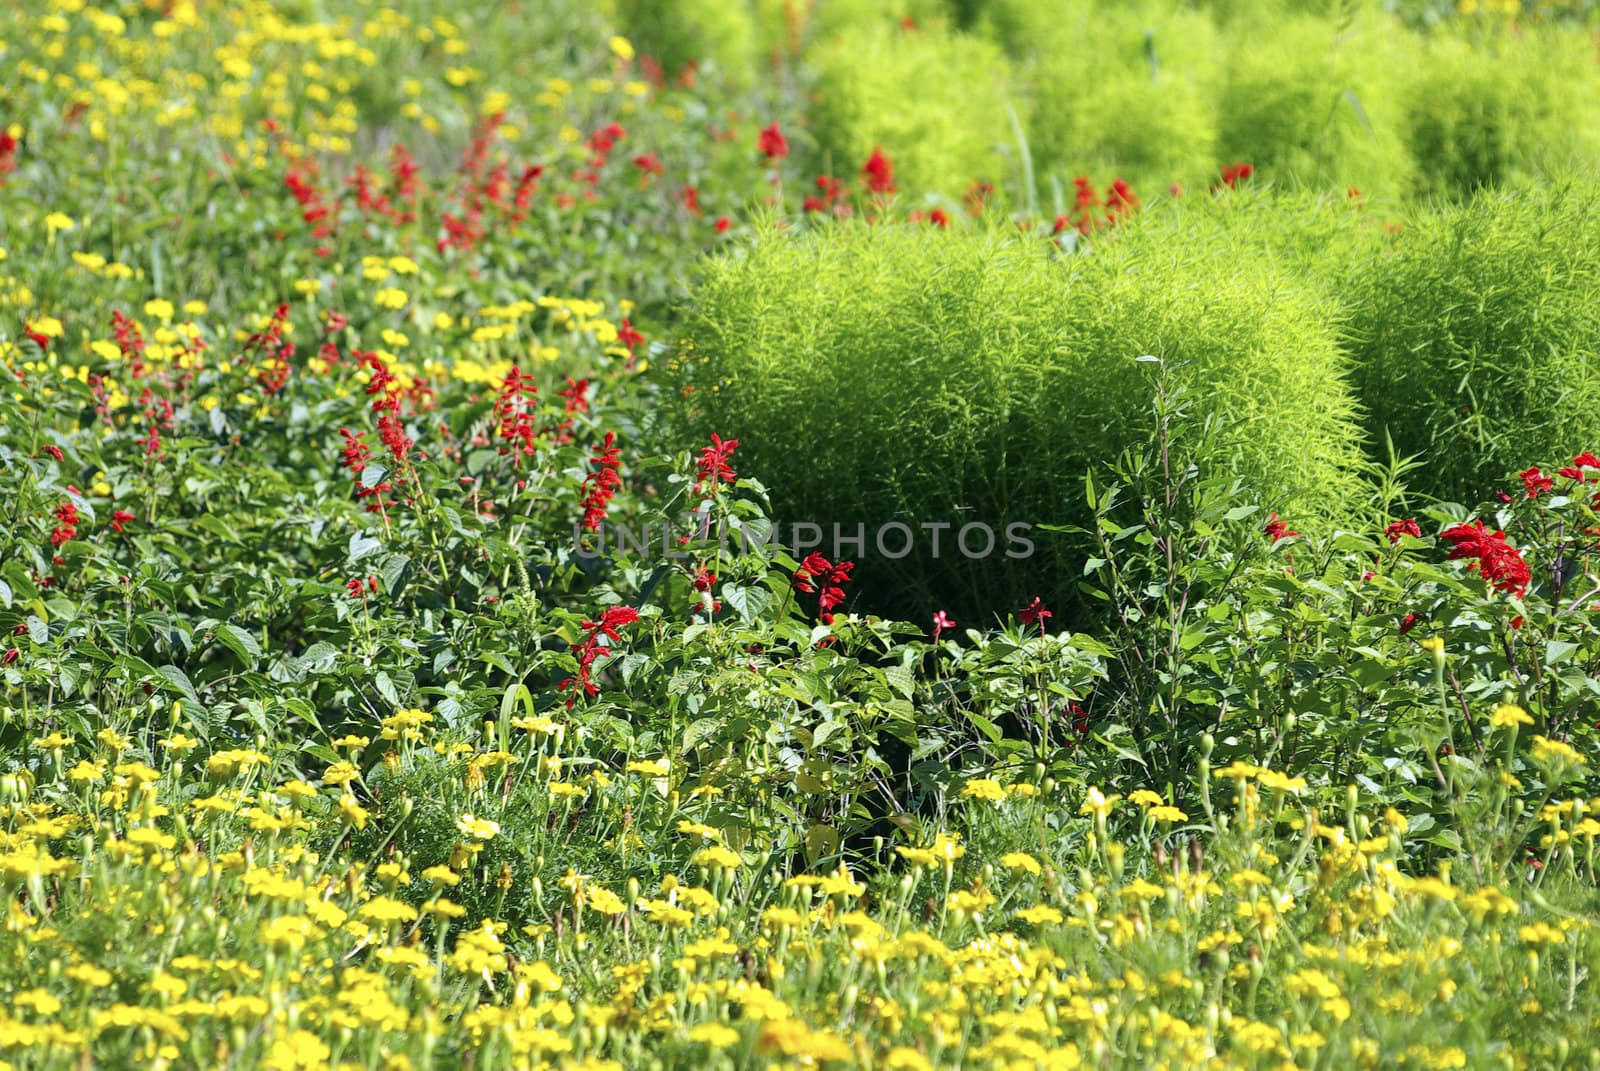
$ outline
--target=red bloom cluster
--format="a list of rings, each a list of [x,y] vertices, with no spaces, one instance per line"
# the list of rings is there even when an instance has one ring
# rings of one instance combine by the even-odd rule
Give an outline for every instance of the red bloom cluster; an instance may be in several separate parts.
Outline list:
[[[364,599],[369,591],[375,594],[378,589],[378,581],[376,577],[370,576],[364,581],[359,578],[350,578],[345,585],[350,598],[355,599]]]
[[[841,180],[825,175],[819,175],[814,182],[819,193],[815,195],[808,195],[803,202],[803,211],[810,213],[818,213],[831,211],[840,216],[848,216],[851,211],[850,206],[842,201],[849,191]]]
[[[1531,582],[1531,572],[1520,551],[1508,543],[1504,531],[1488,531],[1481,520],[1468,524],[1457,524],[1442,532],[1440,538],[1453,546],[1447,560],[1475,559],[1468,569],[1477,571],[1497,590],[1521,597],[1525,595]]]
[[[618,330],[618,340],[629,350],[630,364],[637,348],[647,343],[647,338],[634,327],[628,317],[624,317]]]
[[[610,648],[603,640],[620,642],[621,637],[617,630],[638,621],[639,617],[637,610],[629,606],[620,605],[606,608],[598,621],[584,620],[580,626],[586,631],[584,642],[570,646],[571,651],[578,659],[577,677],[565,679],[558,684],[558,690],[567,694],[565,705],[569,710],[574,706],[580,688],[590,699],[599,694],[599,689],[590,676],[593,664],[600,656],[610,655]]]
[[[622,485],[622,480],[618,472],[620,465],[620,449],[615,446],[615,433],[607,431],[600,450],[588,459],[597,466],[597,470],[586,477],[581,488],[581,505],[584,509],[583,526],[590,531],[598,531],[605,518],[608,504]]]
[[[82,522],[76,504],[70,498],[64,500],[53,512],[53,516],[57,523],[50,536],[50,542],[57,548],[77,536],[77,526]]]
[[[119,534],[123,532],[126,525],[132,522],[136,519],[136,515],[131,511],[124,509],[119,509],[114,512],[111,524],[113,530]]]
[[[819,609],[818,618],[823,624],[832,624],[834,617],[832,610],[844,602],[845,596],[843,585],[849,582],[854,563],[850,561],[831,562],[819,553],[813,552],[804,559],[795,575],[795,589],[806,594],[818,594]]]
[[[1537,499],[1541,493],[1551,490],[1555,484],[1552,478],[1542,473],[1541,469],[1536,466],[1523,471],[1519,474],[1523,482],[1528,499]]]
[[[506,377],[493,411],[498,423],[498,437],[510,444],[502,449],[502,453],[513,453],[514,465],[519,467],[523,456],[533,454],[538,433],[535,421],[537,406],[537,387],[528,376],[524,375],[518,366],[513,365]]]
[[[1139,210],[1142,202],[1128,183],[1120,177],[1115,178],[1103,195],[1096,191],[1090,178],[1078,175],[1073,181],[1075,191],[1073,208],[1069,214],[1056,217],[1051,235],[1058,235],[1071,226],[1083,235],[1101,227],[1110,227]]]
[[[721,482],[733,483],[737,475],[728,462],[738,445],[738,439],[724,440],[714,432],[711,437],[711,444],[703,449],[696,462],[696,479],[694,494],[708,496],[716,493]]]
[[[316,171],[314,162],[307,160],[292,164],[284,176],[284,182],[301,208],[303,221],[313,225],[312,236],[319,239],[333,235],[333,210],[315,185]]]
[[[1279,519],[1277,513],[1271,513],[1268,522],[1264,527],[1263,532],[1272,538],[1274,544],[1283,539],[1300,536],[1299,532],[1290,530],[1285,522]]]
[[[1028,606],[1019,611],[1019,616],[1024,625],[1038,622],[1042,634],[1045,628],[1045,622],[1054,615],[1042,602],[1040,597],[1035,596]]]
[[[0,129],[0,177],[15,170],[16,165],[15,158],[16,151],[19,146],[19,141],[4,129]],[[4,181],[0,178],[0,186],[4,186]]]
[[[1586,451],[1573,458],[1571,465],[1558,470],[1558,475],[1584,483],[1589,481],[1590,477],[1584,470],[1589,469],[1600,470],[1600,458],[1591,452]],[[1596,480],[1600,480],[1600,475],[1595,475]]]
[[[933,629],[933,639],[935,643],[939,642],[942,632],[956,626],[957,622],[950,618],[944,610],[934,612],[932,619]]]
[[[1253,176],[1253,165],[1241,161],[1232,165],[1223,167],[1221,173],[1221,185],[1235,187],[1238,183],[1248,179]]]
[[[786,157],[789,152],[789,145],[778,124],[775,122],[763,129],[758,136],[758,150],[770,161],[774,163]]]
[[[1407,535],[1421,539],[1422,533],[1417,521],[1409,518],[1392,522],[1386,526],[1384,533],[1391,545],[1397,544],[1402,537]]]
[[[863,166],[862,173],[872,193],[880,195],[890,195],[896,192],[892,161],[876,146],[867,163]]]

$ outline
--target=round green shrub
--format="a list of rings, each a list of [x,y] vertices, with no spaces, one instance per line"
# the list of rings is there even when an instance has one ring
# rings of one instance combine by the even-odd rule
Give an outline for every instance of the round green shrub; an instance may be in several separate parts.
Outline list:
[[[1443,35],[1432,37],[1405,97],[1411,152],[1419,164],[1418,185],[1422,193],[1454,196],[1524,177],[1600,167],[1600,70],[1589,34],[1571,27],[1552,27],[1518,34],[1498,34],[1475,40]]]
[[[1227,67],[1221,90],[1217,149],[1224,162],[1250,162],[1264,179],[1283,185],[1342,190],[1353,186],[1372,196],[1396,196],[1409,190],[1414,168],[1404,140],[1399,75],[1416,46],[1414,37],[1393,19],[1367,18],[1343,22],[1309,16],[1238,21],[1227,32]]]
[[[1083,523],[1083,474],[1149,434],[1152,365],[1135,358],[1159,356],[1188,389],[1195,417],[1226,418],[1212,448],[1214,463],[1271,495],[1271,507],[1305,526],[1342,514],[1358,486],[1359,430],[1330,304],[1307,286],[1238,252],[1246,247],[1210,225],[1207,242],[1188,242],[1183,214],[1155,212],[1088,256],[1063,257],[1035,236],[894,226],[842,226],[791,238],[775,233],[707,264],[688,313],[683,366],[697,410],[689,421],[697,437],[713,431],[740,439],[740,469],[770,487],[778,519],[846,525],[952,523],[937,560],[925,532],[914,555],[894,562],[870,550],[858,571],[880,608],[922,614],[936,606],[980,616],[1013,609],[1034,594],[1064,601],[1082,567],[1079,544],[1033,529],[1037,552],[1019,561],[996,553],[976,561],[950,551],[951,534],[969,520],[988,523],[1003,542],[1006,524]]]
[[[1387,248],[1352,262],[1348,275],[1353,381],[1366,408],[1374,442],[1390,435],[1398,452],[1425,461],[1414,481],[1420,490],[1459,501],[1475,501],[1511,472],[1543,459],[1571,456],[1600,444],[1600,204],[1592,186],[1484,192],[1463,203],[1416,210]]]
[[[1052,19],[1027,32],[1040,47],[1028,78],[1035,102],[1028,136],[1036,170],[1062,178],[1085,174],[1102,181],[1121,175],[1142,193],[1165,192],[1174,181],[1187,187],[1211,179],[1218,169],[1216,107],[1219,73],[1217,33],[1205,14],[1135,6],[1109,9],[1086,3],[1059,8]]]
[[[734,85],[748,84],[755,76],[758,49],[756,23],[750,5],[742,0],[616,0],[619,25],[641,53],[653,57],[672,76],[691,63],[707,67]]]
[[[930,26],[914,30],[879,26],[837,36],[820,44],[814,55],[815,73],[811,120],[819,154],[818,168],[837,175],[855,175],[878,147],[893,161],[897,184],[902,191],[941,193],[957,197],[979,178],[991,181],[1004,175],[1007,164],[1000,147],[1013,141],[1008,65],[996,47],[985,41]]]

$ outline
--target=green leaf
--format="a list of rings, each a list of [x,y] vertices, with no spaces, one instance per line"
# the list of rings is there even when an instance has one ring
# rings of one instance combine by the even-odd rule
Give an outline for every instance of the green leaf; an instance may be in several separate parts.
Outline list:
[[[1547,645],[1544,661],[1546,665],[1555,665],[1567,660],[1579,649],[1579,644],[1571,642],[1556,640],[1550,640]]]
[[[380,575],[386,595],[392,599],[399,594],[409,576],[411,561],[409,556],[402,554],[394,554],[387,558],[380,570]]]
[[[216,640],[235,654],[247,669],[254,669],[262,654],[261,649],[254,636],[240,626],[230,623],[216,625],[215,636]]]

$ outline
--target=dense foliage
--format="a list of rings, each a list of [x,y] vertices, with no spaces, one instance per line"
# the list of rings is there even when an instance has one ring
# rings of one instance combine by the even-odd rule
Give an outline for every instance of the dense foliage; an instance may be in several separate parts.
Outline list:
[[[229,1067],[297,1071],[457,1068],[1566,1068],[1598,1065],[1594,763],[1600,728],[1600,437],[1592,426],[1593,181],[1545,174],[1586,159],[1585,102],[1549,88],[1593,84],[1583,4],[1146,3],[1106,13],[1080,69],[1028,0],[469,4],[53,3],[0,7],[0,933],[0,1069]],[[1032,556],[938,557],[832,547],[833,523],[966,522],[1029,524]],[[1476,50],[1535,55],[1496,98],[1481,79],[1440,76]],[[1319,127],[1298,110],[1337,98],[1361,124]],[[1318,47],[1284,56],[1249,43],[1272,28]],[[1091,70],[1126,122],[1061,78]]]

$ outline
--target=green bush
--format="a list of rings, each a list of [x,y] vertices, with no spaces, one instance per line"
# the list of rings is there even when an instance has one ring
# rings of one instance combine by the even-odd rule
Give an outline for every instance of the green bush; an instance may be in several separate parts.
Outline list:
[[[1515,35],[1499,34],[1477,41],[1445,36],[1431,38],[1417,75],[1405,93],[1412,154],[1419,163],[1418,185],[1424,193],[1456,195],[1528,175],[1544,175],[1600,165],[1600,74],[1592,42],[1586,33],[1562,27]]]
[[[758,49],[756,22],[749,5],[741,0],[616,0],[618,23],[641,52],[657,60],[670,76],[692,63],[711,67],[731,84],[745,84],[754,79]]]
[[[1396,22],[1371,17],[1343,23],[1307,15],[1269,20],[1243,20],[1230,26],[1227,35],[1227,67],[1220,98],[1218,151],[1225,162],[1251,162],[1263,177],[1279,184],[1341,190],[1354,186],[1371,195],[1392,196],[1408,191],[1414,168],[1404,141],[1397,72],[1409,62],[1415,39]]]
[[[1272,508],[1307,525],[1342,514],[1356,485],[1359,428],[1327,302],[1213,226],[1196,242],[1180,213],[1157,211],[1087,257],[1059,257],[1045,241],[1002,234],[893,227],[841,227],[792,238],[774,234],[707,265],[687,321],[685,367],[697,408],[693,428],[740,438],[741,468],[772,488],[778,518],[854,524],[984,521],[1000,533],[1006,523],[1067,523],[1085,520],[1081,476],[1150,432],[1150,366],[1134,359],[1147,354],[1162,358],[1191,392],[1196,415],[1228,418],[1216,441],[1216,465],[1273,489]],[[1011,609],[1033,594],[1064,600],[1081,565],[1073,543],[1035,531],[1039,551],[1028,560],[1008,560],[998,553],[975,562],[948,551],[933,561],[926,532],[915,555],[895,563],[871,551],[859,574],[884,606],[922,613],[935,604],[973,614]]]
[[[1600,267],[1600,202],[1592,189],[1568,188],[1540,191],[1525,189],[1479,194],[1463,204],[1416,211],[1390,248],[1353,262],[1349,276],[1354,381],[1377,442],[1387,431],[1402,454],[1421,454],[1427,463],[1415,477],[1419,490],[1472,502],[1506,474],[1539,458],[1569,456],[1600,444]]]
[[[815,53],[815,82],[811,118],[819,153],[818,168],[839,175],[855,175],[878,146],[892,160],[900,189],[959,195],[976,179],[995,180],[1007,167],[999,147],[1014,140],[1010,109],[1008,65],[998,49],[986,41],[929,27],[911,31],[880,26],[837,36],[820,44]]]
[[[1080,3],[1025,32],[1039,49],[1030,77],[1035,103],[1029,136],[1036,169],[1062,177],[1085,174],[1104,180],[1120,174],[1144,194],[1166,190],[1174,181],[1188,186],[1211,179],[1218,169],[1216,107],[1219,74],[1217,33],[1207,16],[1190,12],[1131,7],[1110,10]]]

